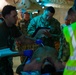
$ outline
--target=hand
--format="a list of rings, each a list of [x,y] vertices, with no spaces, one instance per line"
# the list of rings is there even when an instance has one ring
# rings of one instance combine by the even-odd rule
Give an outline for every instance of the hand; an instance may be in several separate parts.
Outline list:
[[[49,31],[47,30],[43,32],[43,34],[49,37],[51,37],[51,35]]]
[[[31,58],[33,54],[33,50],[31,50],[27,49],[29,50],[24,50],[23,53],[23,55],[28,57]]]
[[[33,50],[30,50],[29,49],[21,51],[16,55],[21,56],[26,56],[30,58],[31,58],[33,54]]]
[[[50,57],[47,57],[47,61],[48,60],[52,63],[53,63],[55,68],[57,69],[55,70],[59,70],[64,68],[64,65],[62,64],[63,63],[57,60],[58,59],[54,60]]]
[[[36,44],[40,44],[44,42],[40,39],[37,39],[36,42]]]

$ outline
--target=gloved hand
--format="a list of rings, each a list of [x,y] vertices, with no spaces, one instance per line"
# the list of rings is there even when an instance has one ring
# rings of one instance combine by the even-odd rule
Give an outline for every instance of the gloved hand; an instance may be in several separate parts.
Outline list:
[[[32,57],[33,53],[33,50],[28,50],[30,49],[26,50],[23,51],[23,55],[29,57],[29,58]]]
[[[40,39],[38,39],[34,42],[36,42],[36,44],[40,44],[44,42]]]

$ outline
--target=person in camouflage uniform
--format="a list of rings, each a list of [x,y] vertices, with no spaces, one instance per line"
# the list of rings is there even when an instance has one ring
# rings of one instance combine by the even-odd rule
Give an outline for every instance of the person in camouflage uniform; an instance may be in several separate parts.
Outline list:
[[[48,46],[52,47],[56,48],[54,47],[58,44],[56,43],[59,43],[60,35],[61,34],[60,23],[58,20],[53,17],[54,13],[55,13],[55,9],[51,6],[52,7],[48,7],[44,10],[43,14],[40,15],[33,18],[30,22],[28,26],[28,30],[27,28],[28,32],[28,35],[31,36],[32,36],[35,31],[38,27],[46,27],[50,28],[50,33],[46,31],[46,32],[43,33],[49,37],[42,37],[41,39],[43,40],[43,44]]]
[[[30,21],[30,13],[26,12],[25,11],[24,16],[20,22],[18,23],[18,27],[22,32],[23,33],[26,35],[27,35],[27,27]]]
[[[30,13],[26,12],[24,14],[24,18],[18,23],[18,27],[19,29],[24,35],[28,35],[27,32],[27,28],[30,22]],[[28,49],[30,49],[35,50],[38,45],[35,44],[31,45],[27,44],[27,46],[25,43],[25,45],[17,43],[17,47],[18,51],[22,51]],[[20,60],[22,64],[26,58],[25,56],[20,56]]]
[[[63,29],[65,26],[69,26],[70,24],[70,20],[65,18],[65,24],[61,25],[61,29],[62,31],[60,41],[60,46],[58,58],[60,61],[65,62],[68,60],[70,53],[69,51],[70,47],[69,49],[69,44],[67,43],[63,34]]]

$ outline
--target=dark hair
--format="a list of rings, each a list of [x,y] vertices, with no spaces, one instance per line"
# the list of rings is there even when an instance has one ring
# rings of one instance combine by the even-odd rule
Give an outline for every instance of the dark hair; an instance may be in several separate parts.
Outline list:
[[[23,13],[25,14],[29,14],[30,16],[30,13],[28,12]]]
[[[5,8],[2,9],[2,15],[5,19],[6,14],[7,15],[8,13],[9,15],[12,10],[16,10],[16,7],[11,5],[7,5],[3,7]]]
[[[51,13],[55,13],[55,9],[51,6],[49,7],[48,7],[44,10],[47,10],[51,12]]]
[[[68,15],[70,15],[74,13],[76,13],[76,11],[72,6],[68,11]]]

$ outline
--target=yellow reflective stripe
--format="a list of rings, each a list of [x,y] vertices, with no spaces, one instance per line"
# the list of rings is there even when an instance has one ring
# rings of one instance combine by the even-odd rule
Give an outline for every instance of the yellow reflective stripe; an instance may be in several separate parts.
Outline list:
[[[68,66],[64,67],[68,70],[71,70],[76,71],[76,67]]]

